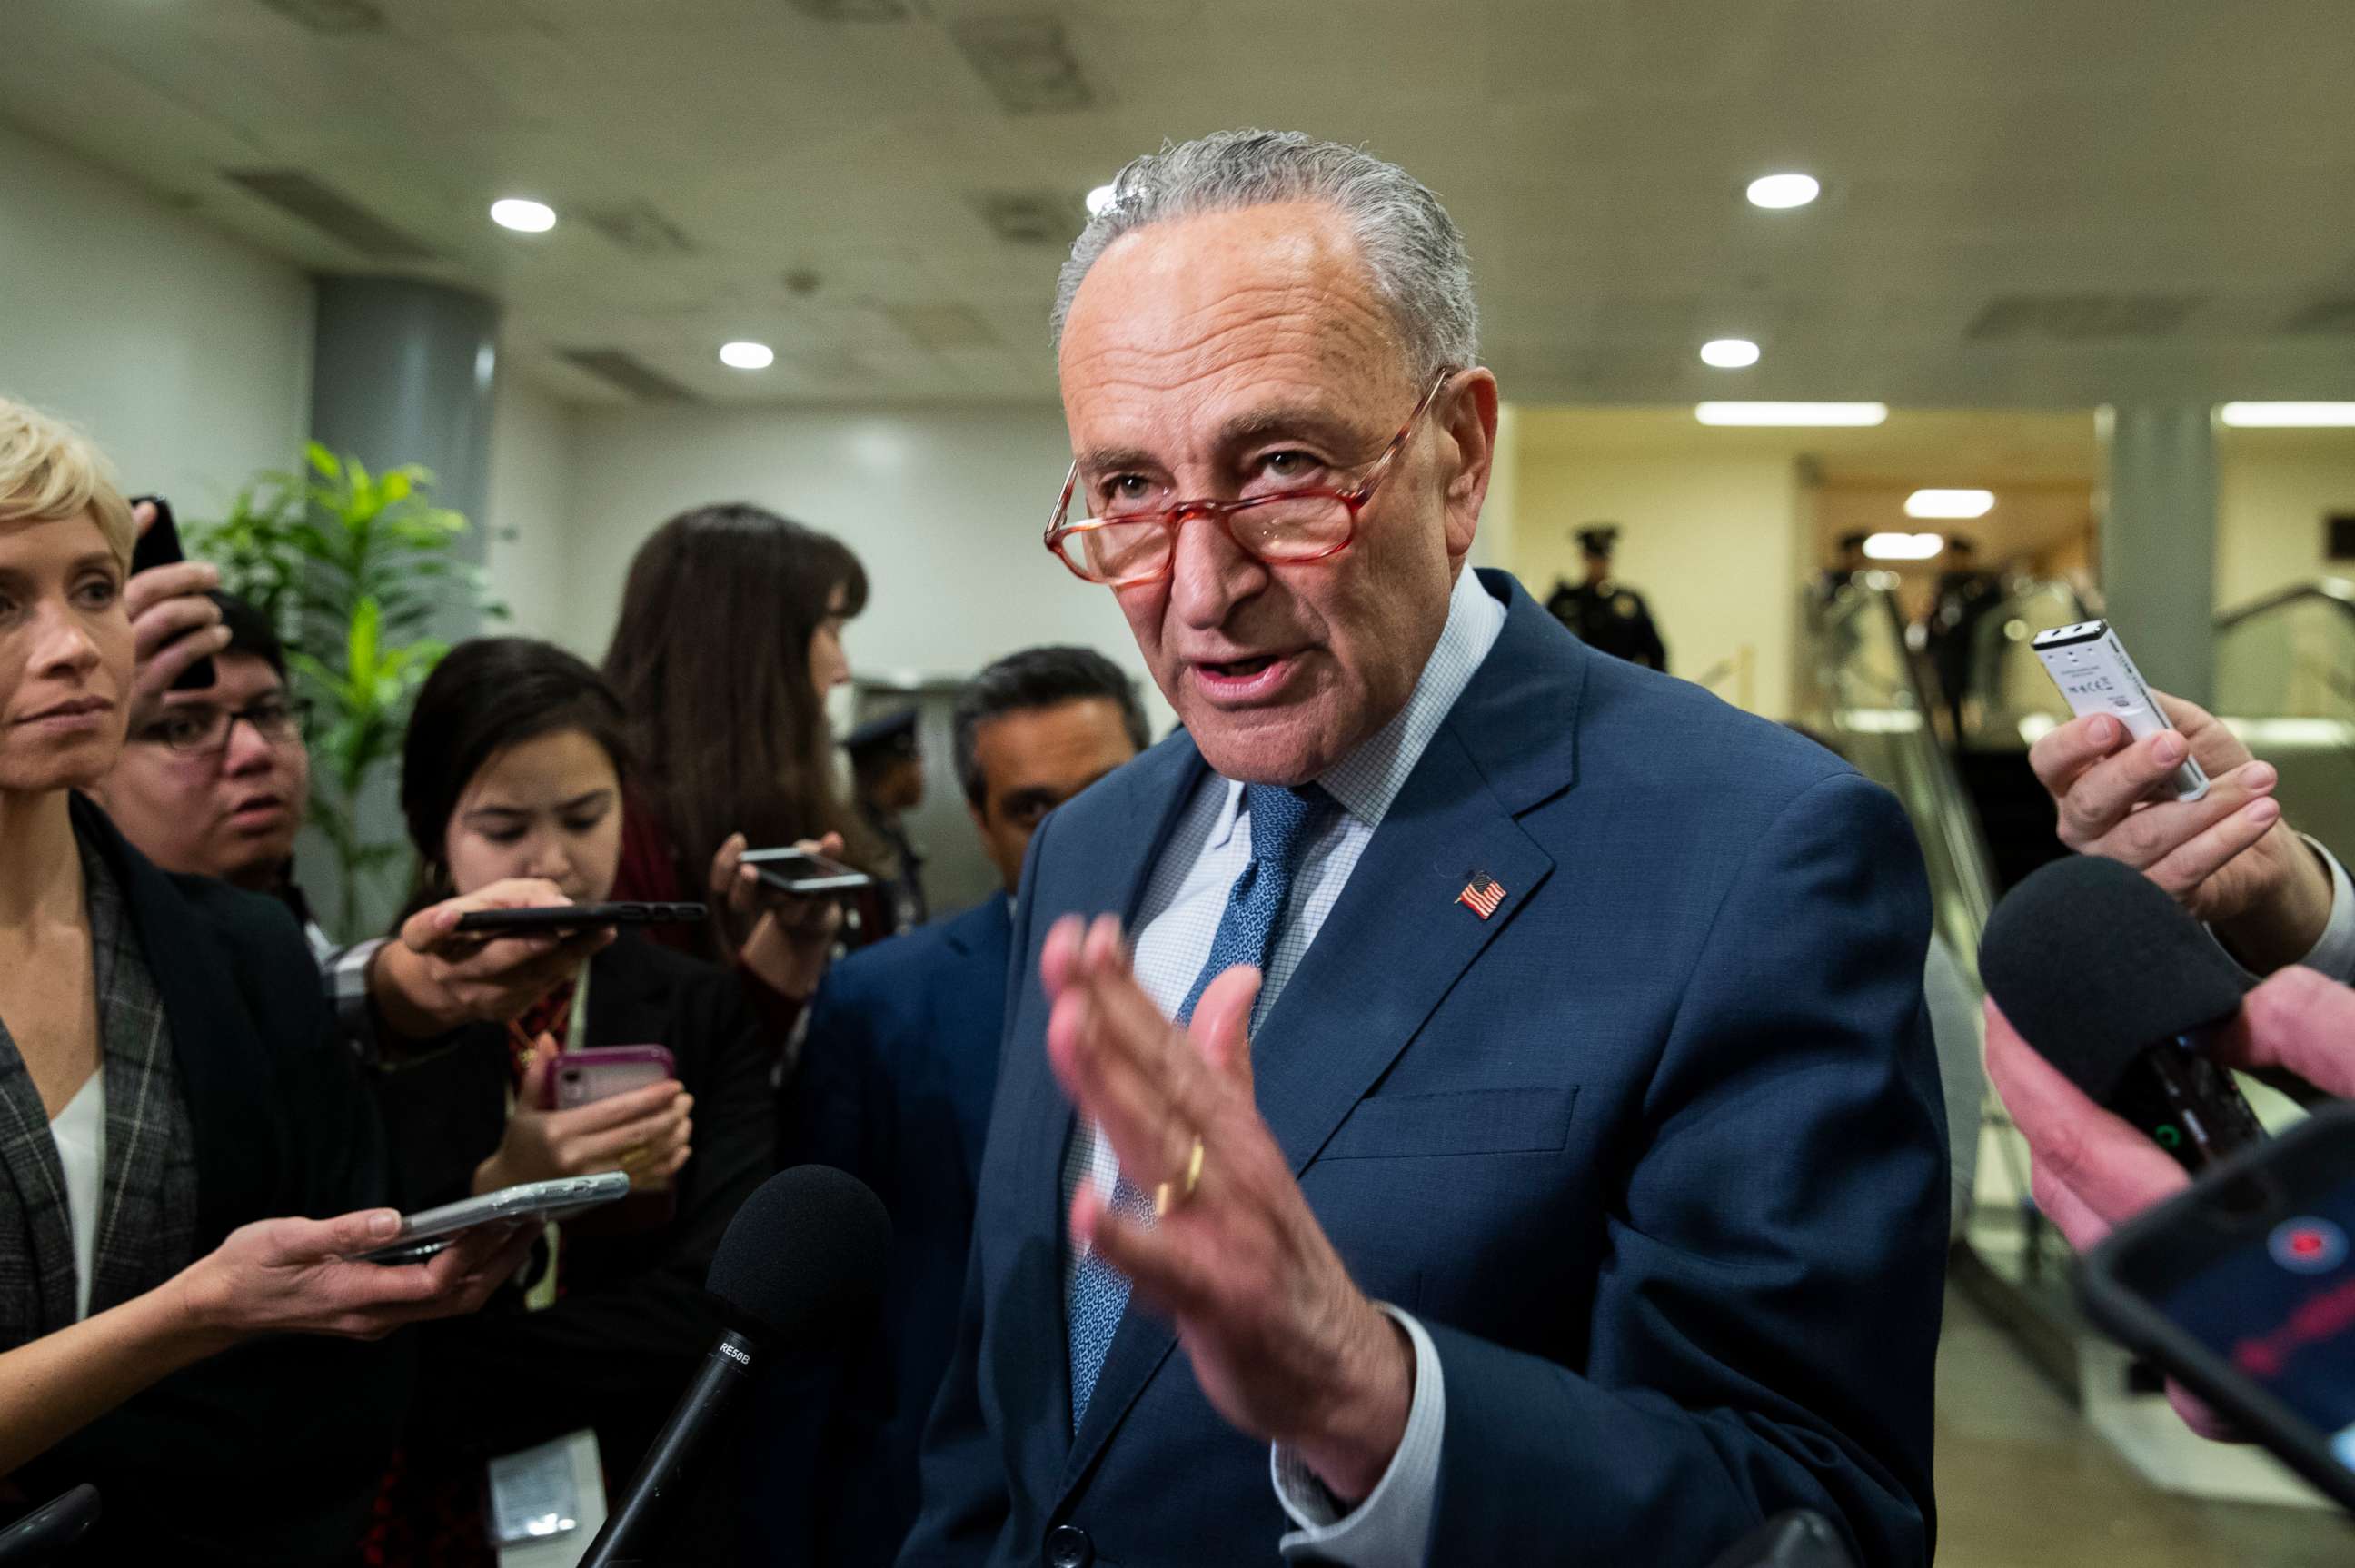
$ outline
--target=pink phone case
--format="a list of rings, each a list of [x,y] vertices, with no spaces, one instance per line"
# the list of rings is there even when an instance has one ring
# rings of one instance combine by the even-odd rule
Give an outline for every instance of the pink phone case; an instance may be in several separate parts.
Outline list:
[[[559,1054],[548,1077],[544,1109],[570,1109],[675,1077],[673,1054],[662,1045],[599,1047]]]

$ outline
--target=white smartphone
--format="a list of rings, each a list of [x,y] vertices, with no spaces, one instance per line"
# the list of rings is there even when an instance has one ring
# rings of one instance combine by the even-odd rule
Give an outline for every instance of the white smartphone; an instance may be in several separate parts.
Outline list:
[[[2136,740],[2145,739],[2170,726],[2113,628],[2104,620],[2094,620],[2041,633],[2030,644],[2076,717],[2105,712],[2118,720]],[[2198,763],[2188,754],[2167,781],[2167,788],[2177,802],[2197,801],[2207,794],[2211,783]]]
[[[358,1256],[361,1261],[391,1264],[416,1263],[433,1255],[467,1230],[493,1221],[560,1219],[620,1199],[630,1192],[630,1177],[624,1171],[605,1172],[520,1184],[403,1217],[400,1239]]]

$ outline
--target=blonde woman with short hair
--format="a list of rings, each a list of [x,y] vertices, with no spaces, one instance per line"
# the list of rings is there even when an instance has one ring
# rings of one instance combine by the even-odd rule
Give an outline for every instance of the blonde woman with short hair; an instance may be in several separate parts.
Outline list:
[[[325,1561],[351,1555],[398,1420],[406,1371],[398,1349],[284,1333],[374,1338],[411,1318],[471,1308],[517,1261],[516,1238],[479,1235],[429,1264],[389,1269],[344,1259],[386,1235],[380,1136],[346,1054],[332,1046],[316,970],[290,917],[275,902],[201,879],[167,877],[139,855],[82,793],[112,767],[140,692],[168,688],[170,674],[139,667],[142,644],[207,640],[202,624],[151,592],[145,609],[173,612],[135,633],[126,588],[136,526],[132,510],[86,440],[27,406],[0,398],[0,1472],[30,1501],[94,1480],[109,1501],[94,1543],[108,1561]]]

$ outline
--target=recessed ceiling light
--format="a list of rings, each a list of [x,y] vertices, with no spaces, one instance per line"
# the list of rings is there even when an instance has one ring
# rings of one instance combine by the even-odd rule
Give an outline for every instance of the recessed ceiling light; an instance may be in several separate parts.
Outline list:
[[[1747,199],[1754,206],[1768,209],[1787,209],[1805,206],[1814,201],[1820,193],[1819,181],[1805,173],[1788,172],[1765,176],[1751,181],[1746,189]]]
[[[1116,198],[1115,187],[1110,183],[1092,187],[1085,196],[1085,208],[1091,217],[1099,216],[1114,205]]]
[[[1941,553],[1945,547],[1944,536],[1929,532],[1911,534],[1886,532],[1870,535],[1864,543],[1863,551],[1869,559],[1885,560],[1919,560],[1932,559]]]
[[[1713,368],[1732,369],[1747,368],[1755,364],[1760,357],[1760,349],[1754,342],[1739,338],[1721,338],[1704,343],[1700,351],[1700,357],[1705,364]]]
[[[756,370],[769,368],[774,361],[774,351],[767,345],[751,340],[740,340],[726,343],[719,349],[719,357],[722,363],[731,368],[745,370]]]
[[[1877,426],[1887,419],[1887,405],[1878,402],[1814,402],[1705,401],[1696,405],[1696,418],[1704,425],[1810,427],[1835,426]]]
[[[1964,519],[1984,517],[1994,507],[1996,498],[1991,491],[1984,489],[1957,489],[1923,488],[1913,492],[1906,499],[1903,508],[1907,516],[1919,518]]]
[[[530,233],[547,232],[556,225],[557,216],[552,208],[536,200],[516,197],[496,200],[488,211],[495,223],[511,230]]]
[[[2222,404],[2220,419],[2225,426],[2239,428],[2330,428],[2355,427],[2355,402],[2234,401]]]

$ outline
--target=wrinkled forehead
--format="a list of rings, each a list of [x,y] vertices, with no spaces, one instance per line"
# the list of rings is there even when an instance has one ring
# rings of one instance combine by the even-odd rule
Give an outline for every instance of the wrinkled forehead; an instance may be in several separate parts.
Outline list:
[[[1394,320],[1354,243],[1330,207],[1288,202],[1152,224],[1121,238],[1098,259],[1074,296],[1059,352],[1059,368],[1074,450],[1170,436],[1231,421],[1257,402],[1307,402],[1341,412],[1384,409],[1412,379]]]

